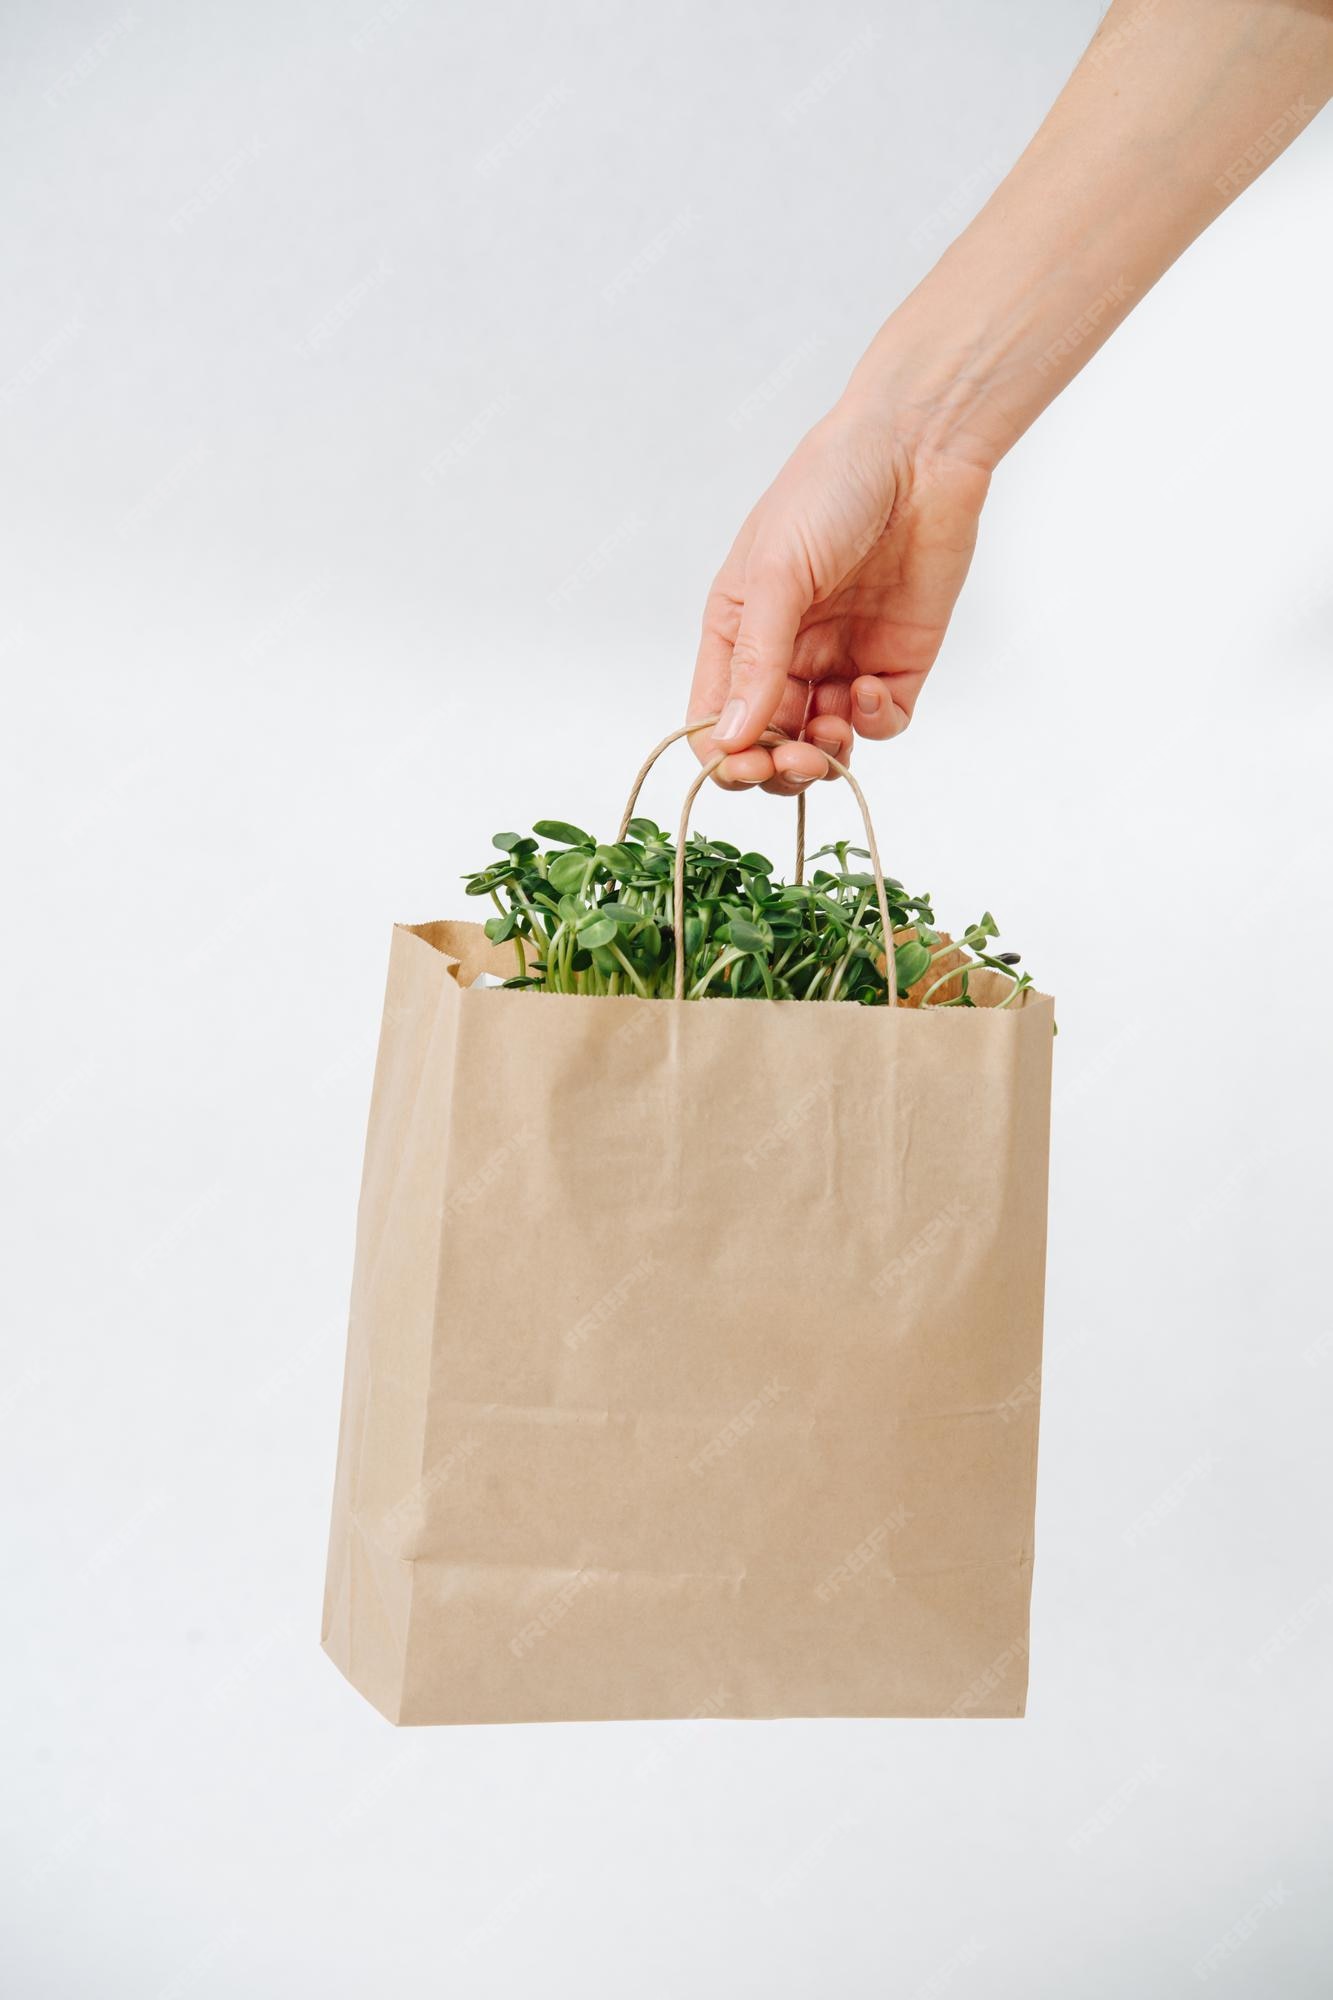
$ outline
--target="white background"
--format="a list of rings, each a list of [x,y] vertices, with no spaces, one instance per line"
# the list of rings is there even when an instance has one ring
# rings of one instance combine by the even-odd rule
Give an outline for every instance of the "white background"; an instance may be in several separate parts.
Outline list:
[[[1333,1359],[1327,1248],[1329,211],[1333,130],[1317,127],[1186,258],[998,473],[956,625],[908,736],[859,755],[889,860],[955,921],[990,905],[1060,1008],[1031,1700],[1027,1722],[613,1725],[394,1732],[341,1681],[316,1643],[359,1161],[390,922],[452,913],[495,828],[553,813],[606,829],[643,749],[681,713],[704,589],[742,515],[888,312],[1015,157],[1097,22],[1089,0],[628,4],[60,4],[8,0],[4,102],[3,551],[4,1112],[6,1608],[5,1958],[20,1999],[241,1995],[929,1996],[1176,2000],[1220,1940],[1236,1945],[1207,1988],[1295,2000],[1322,1991],[1329,1835],[1327,1406]],[[760,796],[707,800],[706,827],[780,850],[790,808]],[[821,835],[846,824],[831,788],[813,806]],[[646,803],[670,812],[685,754]]]

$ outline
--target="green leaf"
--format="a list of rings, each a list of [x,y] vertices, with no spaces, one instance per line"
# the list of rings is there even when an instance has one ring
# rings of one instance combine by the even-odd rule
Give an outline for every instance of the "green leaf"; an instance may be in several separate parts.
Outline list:
[[[773,880],[766,856],[691,833],[681,856],[685,895],[684,950],[688,989],[695,997],[830,1000],[882,1006],[892,997],[879,968],[885,946],[865,850],[837,840],[811,857],[813,881],[800,885]],[[487,867],[462,876],[467,894],[504,905],[497,917],[478,912],[490,942],[527,944],[549,957],[512,984],[539,990],[618,990],[631,975],[654,995],[670,992],[673,944],[670,879],[678,858],[670,834],[641,816],[616,841],[597,843],[577,825],[561,820],[540,820],[532,837],[504,831],[492,836],[499,854]],[[973,1006],[967,979],[941,972],[932,899],[909,896],[896,878],[885,878],[889,916],[900,941],[894,945],[894,981],[904,992],[935,977],[954,979],[952,1000],[934,996],[932,1006]],[[1014,994],[1030,982],[1016,953],[998,951],[996,921],[990,911],[954,935],[981,963],[1006,974]],[[558,843],[551,852],[538,851],[539,838]]]
[[[730,919],[728,927],[731,942],[743,951],[753,954],[766,954],[771,950],[773,941],[772,932],[766,923],[755,923],[738,916]]]
[[[550,864],[548,878],[553,886],[561,893],[567,893],[583,887],[590,871],[591,857],[578,850],[571,850],[556,856]]]
[[[642,969],[656,965],[662,955],[663,942],[661,932],[656,924],[649,922],[635,934],[625,947],[636,967]]]
[[[556,820],[542,820],[534,823],[533,832],[544,839],[551,840],[571,846],[585,846],[590,847],[594,844],[591,836],[569,823]]]
[[[900,992],[907,990],[925,975],[930,968],[931,958],[929,951],[917,941],[910,940],[896,947],[894,956],[897,985]]]

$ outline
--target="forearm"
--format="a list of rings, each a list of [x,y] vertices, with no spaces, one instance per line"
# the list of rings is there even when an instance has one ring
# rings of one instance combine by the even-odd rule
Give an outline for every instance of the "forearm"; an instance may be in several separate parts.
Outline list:
[[[898,420],[915,426],[920,442],[993,464],[1029,426],[1194,238],[1295,138],[1333,93],[1333,0],[1115,0],[1086,54],[1029,147],[980,214],[883,328],[852,377],[847,400],[881,410],[892,401]]]

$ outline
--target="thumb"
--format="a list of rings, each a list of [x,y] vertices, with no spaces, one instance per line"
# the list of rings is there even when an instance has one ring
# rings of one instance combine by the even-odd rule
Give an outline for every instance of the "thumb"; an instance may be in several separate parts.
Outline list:
[[[771,723],[785,694],[798,627],[813,597],[809,587],[790,562],[780,560],[747,564],[745,599],[730,662],[728,694],[712,740],[731,751],[751,746]]]

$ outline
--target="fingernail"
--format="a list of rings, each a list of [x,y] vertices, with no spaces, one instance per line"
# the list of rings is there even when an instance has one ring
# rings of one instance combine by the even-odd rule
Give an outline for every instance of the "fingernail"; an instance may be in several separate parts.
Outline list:
[[[724,742],[733,740],[742,734],[746,715],[746,704],[742,698],[732,698],[724,708],[714,732],[715,741]]]
[[[855,694],[855,702],[860,713],[870,718],[878,713],[881,707],[882,697],[879,689],[875,687],[863,688],[858,687]]]

